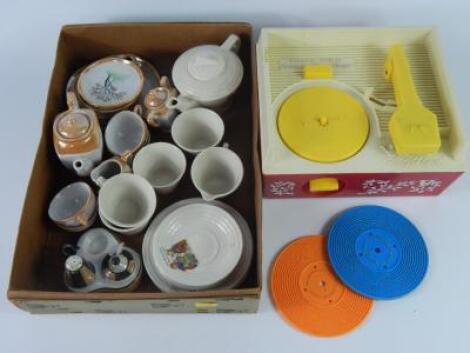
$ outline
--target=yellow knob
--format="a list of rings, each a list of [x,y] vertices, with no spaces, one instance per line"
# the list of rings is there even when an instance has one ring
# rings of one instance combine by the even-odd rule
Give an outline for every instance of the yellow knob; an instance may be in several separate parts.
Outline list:
[[[330,177],[325,177],[323,178],[319,178],[313,179],[309,181],[309,191],[312,192],[326,192],[339,191],[340,185],[338,179]]]

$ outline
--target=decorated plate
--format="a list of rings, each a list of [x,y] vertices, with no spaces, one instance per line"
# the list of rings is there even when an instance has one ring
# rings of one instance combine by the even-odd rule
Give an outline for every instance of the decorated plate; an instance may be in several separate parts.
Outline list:
[[[232,288],[240,284],[246,275],[253,255],[253,244],[248,226],[242,217],[230,207],[220,202],[207,203],[200,199],[191,199],[182,201],[163,210],[150,226],[145,236],[142,250],[145,266],[153,282],[163,291],[196,290],[214,288]]]
[[[141,94],[144,84],[144,76],[142,71],[138,65],[132,61],[123,58],[115,57],[110,57],[96,61],[84,69],[78,77],[77,88],[79,94],[86,104],[98,110],[107,111],[112,111],[124,108],[132,104]]]

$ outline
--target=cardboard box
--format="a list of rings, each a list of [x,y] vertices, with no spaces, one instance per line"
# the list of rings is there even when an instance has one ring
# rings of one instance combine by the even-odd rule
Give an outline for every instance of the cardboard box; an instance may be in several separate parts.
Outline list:
[[[358,28],[262,28],[257,49],[261,144],[263,183],[263,195],[268,198],[366,196],[413,196],[438,195],[465,171],[465,142],[458,112],[448,84],[435,30],[426,27],[406,28]],[[341,161],[328,163],[314,162],[300,157],[292,152],[283,142],[279,135],[277,125],[277,113],[285,99],[297,89],[313,84],[302,78],[304,65],[330,65],[333,69],[334,79],[353,88],[362,96],[371,87],[373,96],[384,101],[394,100],[393,84],[385,78],[385,61],[390,45],[401,44],[405,49],[417,91],[424,105],[436,114],[442,143],[439,153],[428,156],[398,156],[392,146],[388,128],[391,111],[374,109],[376,116],[369,115],[369,136],[363,147],[352,157]],[[316,183],[322,187],[311,187]]]
[[[61,32],[57,49],[55,65],[52,73],[43,124],[43,130],[32,172],[21,217],[8,292],[8,298],[18,307],[33,313],[104,312],[224,312],[251,313],[257,311],[261,288],[261,176],[258,155],[258,126],[254,52],[252,48],[252,30],[250,25],[245,23],[118,23],[64,26]],[[77,178],[62,166],[55,155],[52,140],[52,125],[55,115],[66,109],[64,89],[69,76],[78,68],[102,57],[114,54],[131,53],[141,56],[153,63],[161,74],[170,74],[172,64],[179,54],[191,47],[207,43],[220,44],[231,32],[241,36],[242,44],[239,54],[244,65],[245,74],[243,81],[234,98],[232,108],[223,115],[226,125],[225,141],[242,157],[245,169],[245,177],[240,188],[223,201],[238,210],[247,221],[254,237],[255,253],[249,273],[243,284],[238,289],[175,293],[160,293],[145,273],[139,286],[134,292],[110,292],[76,293],[66,290],[63,281],[64,258],[60,247],[65,243],[75,243],[79,235],[61,231],[47,218],[47,208],[52,197],[59,189]],[[187,171],[182,183],[175,193],[165,197],[160,197],[157,212],[176,201],[191,197],[197,197],[198,193],[192,185]],[[143,236],[125,237],[126,243],[140,252]],[[168,141],[172,138],[167,134],[152,131],[152,140]]]

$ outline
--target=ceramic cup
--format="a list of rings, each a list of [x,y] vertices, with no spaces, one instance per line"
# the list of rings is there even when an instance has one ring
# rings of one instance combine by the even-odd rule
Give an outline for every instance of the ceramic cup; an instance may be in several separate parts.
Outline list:
[[[237,154],[225,147],[210,147],[197,155],[192,164],[191,169],[191,178],[193,183],[198,190],[205,201],[209,201],[229,195],[239,187],[243,178],[244,171],[242,162]]]
[[[113,154],[120,157],[126,162],[142,147],[148,143],[150,136],[148,129],[144,121],[141,117],[142,109],[140,105],[136,105],[133,111],[125,110],[114,115],[109,122],[105,131],[105,140],[108,150]]]
[[[139,232],[145,228],[156,209],[157,203],[157,198],[155,192],[149,182],[141,176],[128,173],[123,173],[112,177],[103,184],[98,196],[99,214],[101,219],[106,226],[115,231],[124,234],[134,234]]]
[[[49,218],[57,224],[61,228],[73,232],[80,232],[90,227],[96,218],[97,205],[96,204],[96,198],[90,186],[84,182],[76,182],[66,186],[57,193],[52,200],[49,206],[48,212]]]
[[[184,174],[186,169],[186,159],[183,152],[179,148],[172,144],[163,142],[157,142],[146,146],[139,151],[136,155],[133,162],[133,167],[134,173],[143,177],[154,187],[157,193],[166,194],[174,190],[180,181]]]
[[[114,157],[104,161],[97,166],[91,171],[90,178],[98,187],[102,187],[102,186],[106,180],[118,174],[123,173],[129,173],[132,171],[128,164],[118,157]]]
[[[224,134],[224,123],[220,116],[215,112],[209,109],[203,108],[194,108],[185,111],[178,115],[173,124],[171,130],[172,137],[176,144],[183,150],[192,154],[196,154],[208,148],[219,144]]]

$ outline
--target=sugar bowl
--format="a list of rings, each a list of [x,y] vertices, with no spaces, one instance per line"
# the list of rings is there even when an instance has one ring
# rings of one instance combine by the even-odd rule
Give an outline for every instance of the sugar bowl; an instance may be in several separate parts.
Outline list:
[[[53,138],[55,151],[63,165],[69,169],[73,169],[79,176],[88,176],[95,165],[101,161],[103,152],[103,140],[101,131],[96,113],[92,110],[79,108],[78,100],[74,93],[69,92],[67,95],[68,110],[61,113],[55,118],[53,126]]]

